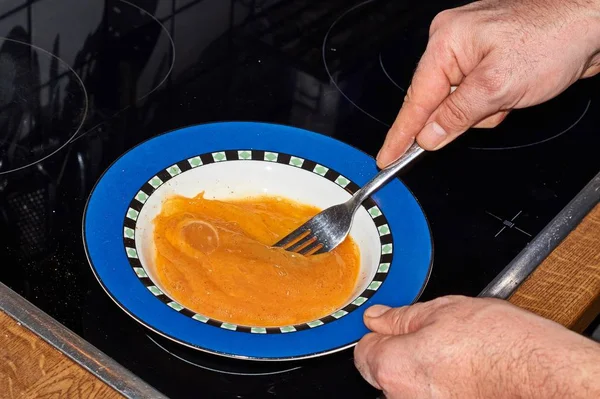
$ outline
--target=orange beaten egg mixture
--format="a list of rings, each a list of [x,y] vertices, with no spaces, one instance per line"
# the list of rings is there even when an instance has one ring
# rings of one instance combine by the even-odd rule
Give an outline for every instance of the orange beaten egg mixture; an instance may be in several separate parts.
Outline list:
[[[206,199],[201,194],[194,198],[175,196],[168,198],[154,221],[155,265],[161,285],[173,299],[191,310],[218,320],[241,325],[264,327],[297,324],[317,319],[331,313],[343,305],[350,297],[357,281],[360,264],[360,255],[357,246],[350,237],[332,252],[311,256],[304,256],[270,246],[320,211],[316,208],[278,197],[263,196],[244,200],[223,201]]]

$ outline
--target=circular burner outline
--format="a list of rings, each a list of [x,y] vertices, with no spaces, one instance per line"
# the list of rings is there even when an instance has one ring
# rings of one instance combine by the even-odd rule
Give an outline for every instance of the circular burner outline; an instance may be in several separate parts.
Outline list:
[[[323,64],[330,81],[342,96],[350,103],[359,110],[376,121],[389,128],[391,125],[376,117],[362,108],[347,95],[344,92],[339,86],[332,75],[327,64],[326,44],[331,32],[340,20],[350,13],[363,6],[371,3],[377,0],[368,0],[352,7],[345,11],[337,18],[334,21],[327,31],[323,40],[322,51]],[[468,146],[467,148],[471,150],[498,151],[505,150],[511,150],[529,147],[548,142],[557,138],[567,133],[579,123],[587,113],[590,108],[592,100],[589,99],[585,109],[578,119],[562,131],[552,136],[539,141],[520,145],[501,147],[476,147]],[[384,66],[381,52],[379,52],[378,59],[381,70],[391,83],[405,94],[407,91],[394,81]]]
[[[246,373],[240,372],[236,372],[221,370],[198,364],[198,363],[188,360],[170,351],[150,336],[146,334],[146,337],[157,346],[164,351],[170,355],[186,363],[202,369],[217,373],[221,373],[230,375],[245,376],[265,376],[281,374],[297,370],[302,368],[302,366],[299,366],[279,371],[269,372]]]
[[[588,99],[587,105],[583,112],[578,119],[565,129],[555,135],[539,141],[515,146],[499,147],[466,147],[472,150],[482,150],[493,151],[510,150],[524,148],[533,146],[547,142],[555,139],[567,133],[579,123],[585,116],[590,108],[592,101],[591,99]]]
[[[382,59],[382,55],[380,51],[378,57],[380,66],[382,70],[388,79],[399,89],[403,92],[406,93],[406,89],[402,88],[400,85],[395,82],[385,68]]]
[[[338,85],[331,73],[327,64],[326,47],[327,41],[331,32],[338,22],[342,19],[348,14],[357,9],[376,0],[368,0],[352,7],[341,14],[332,24],[327,31],[323,40],[322,51],[322,55],[324,67],[329,78],[331,82],[342,96],[349,102],[358,109],[373,119],[384,125],[384,126],[391,127],[391,125],[383,121],[364,110],[360,107],[352,100],[344,92]]]
[[[582,120],[589,110],[591,105],[592,100],[589,99],[583,112],[576,121],[560,132],[550,137],[534,142],[519,145],[502,147],[474,147],[472,146],[466,147],[472,150],[482,150],[493,151],[510,150],[524,148],[533,146],[547,142],[555,139],[570,131],[573,128]],[[383,72],[386,76],[396,87],[406,93],[406,90],[396,83],[389,73],[387,71],[384,65],[382,58],[382,53],[380,52],[378,57],[380,66]]]
[[[142,96],[135,99],[135,102],[142,100],[160,88],[167,80],[170,77],[174,67],[176,56],[176,50],[174,41],[170,33],[161,21],[149,12],[138,6],[125,0],[119,0],[120,2],[133,7],[152,18],[162,29],[166,35],[171,45],[172,58],[170,66],[164,78],[151,90]],[[99,127],[105,124],[108,121],[103,121],[86,130],[86,131],[72,138],[71,142],[76,141],[95,131]],[[125,111],[131,108],[132,104],[118,111],[107,119],[110,120]]]
[[[73,69],[70,65],[60,58],[46,50],[32,44],[13,39],[2,37],[0,37],[0,40],[4,40],[24,45],[46,54],[47,55],[57,60],[69,70],[75,77],[83,92],[84,104],[81,115],[81,119],[79,124],[71,136],[65,142],[52,152],[40,158],[25,165],[21,166],[5,171],[0,171],[0,176],[27,168],[44,161],[60,151],[73,141],[83,126],[86,120],[89,107],[89,103],[87,90],[80,76]]]
[[[164,84],[171,74],[174,67],[176,54],[175,44],[173,38],[168,30],[160,20],[150,13],[142,8],[126,0],[118,0],[121,2],[133,7],[137,9],[141,12],[148,15],[151,18],[162,28],[170,42],[172,51],[172,57],[171,64],[164,78],[154,88],[144,95],[136,99],[136,101],[142,100],[151,94]],[[128,109],[129,107],[125,108]]]

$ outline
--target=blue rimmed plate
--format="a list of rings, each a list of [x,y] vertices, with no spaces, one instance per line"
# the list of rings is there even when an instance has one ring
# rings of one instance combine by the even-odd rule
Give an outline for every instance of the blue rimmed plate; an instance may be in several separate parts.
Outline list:
[[[374,160],[360,151],[329,137],[287,126],[244,122],[227,122],[194,126],[167,133],[140,144],[119,158],[104,174],[91,193],[85,212],[83,224],[84,243],[91,267],[105,291],[125,312],[150,329],[182,345],[219,355],[248,360],[294,360],[327,354],[353,346],[367,331],[362,321],[363,311],[372,304],[398,306],[410,304],[418,298],[428,279],[432,261],[432,242],[426,218],[414,197],[399,180],[393,181],[365,202],[356,215],[351,234],[361,251],[361,270],[355,291],[345,304],[333,313],[301,324],[269,327],[237,325],[216,320],[186,308],[170,297],[154,274],[152,254],[152,220],[160,210],[162,201],[172,193],[193,197],[204,190],[206,198],[227,198],[265,194],[278,195],[323,208],[344,201],[377,172]]]

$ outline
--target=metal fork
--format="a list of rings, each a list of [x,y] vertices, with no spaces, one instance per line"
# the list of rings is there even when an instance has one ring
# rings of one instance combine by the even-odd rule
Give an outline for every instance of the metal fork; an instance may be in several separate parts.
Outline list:
[[[305,255],[311,255],[328,252],[332,250],[344,241],[350,231],[354,215],[364,201],[385,184],[395,177],[398,172],[422,154],[424,150],[415,142],[400,158],[382,170],[370,181],[357,191],[348,201],[328,208],[318,214],[275,244],[274,246]]]

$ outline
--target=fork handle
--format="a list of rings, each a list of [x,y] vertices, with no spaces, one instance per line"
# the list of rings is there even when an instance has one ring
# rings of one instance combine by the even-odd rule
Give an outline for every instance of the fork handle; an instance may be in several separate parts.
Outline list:
[[[351,200],[354,207],[357,208],[369,197],[396,176],[398,172],[422,154],[425,150],[419,146],[416,140],[401,157],[380,171],[377,175],[354,194]]]

